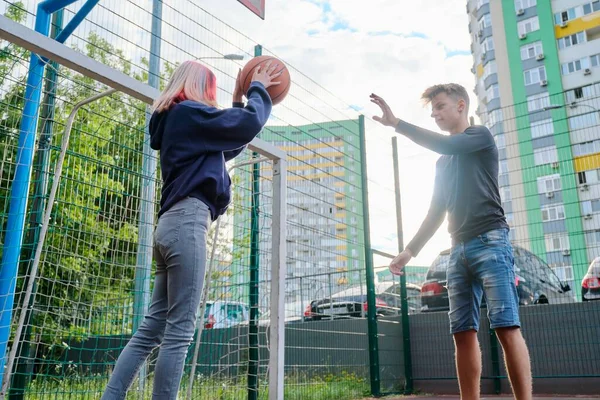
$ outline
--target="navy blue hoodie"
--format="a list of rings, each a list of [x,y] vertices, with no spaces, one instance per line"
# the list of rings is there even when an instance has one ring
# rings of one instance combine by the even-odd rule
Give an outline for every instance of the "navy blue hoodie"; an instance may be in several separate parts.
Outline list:
[[[227,210],[231,198],[230,189],[231,181],[226,169],[226,162],[239,155],[261,130],[271,113],[272,103],[269,94],[261,83],[253,81],[247,93],[248,103],[244,108],[242,103],[234,103],[234,108],[220,109],[197,102],[188,100],[173,105],[169,110],[152,114],[149,126],[152,148],[160,151],[161,170],[163,183],[159,216],[179,201],[187,197],[197,198],[207,204],[210,209],[213,221]]]

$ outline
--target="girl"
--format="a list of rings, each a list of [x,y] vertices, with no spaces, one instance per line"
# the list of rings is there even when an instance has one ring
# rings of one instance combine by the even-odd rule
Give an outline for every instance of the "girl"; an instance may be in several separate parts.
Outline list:
[[[154,348],[161,345],[154,373],[153,400],[176,399],[188,348],[194,334],[206,263],[206,237],[209,224],[225,212],[230,201],[230,179],[224,163],[240,154],[248,143],[259,133],[270,115],[272,103],[266,88],[280,83],[274,81],[281,73],[274,73],[277,65],[267,64],[263,72],[257,67],[247,94],[248,103],[244,108],[239,72],[233,96],[233,109],[218,109],[216,101],[216,77],[207,67],[195,61],[186,61],[177,69],[163,92],[155,101],[149,127],[152,148],[160,151],[161,170],[163,182],[158,222],[154,235],[154,256],[157,266],[151,305],[141,325],[119,357],[102,399],[107,400],[123,399],[143,363]]]

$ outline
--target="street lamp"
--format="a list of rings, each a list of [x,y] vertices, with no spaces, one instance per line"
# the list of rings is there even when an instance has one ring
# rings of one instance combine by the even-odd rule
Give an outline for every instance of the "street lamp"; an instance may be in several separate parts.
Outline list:
[[[212,59],[216,59],[235,60],[242,60],[244,59],[244,55],[236,54],[228,54],[220,56],[202,57],[198,58],[198,60]]]
[[[568,106],[571,108],[576,108],[581,106],[590,108],[594,111],[599,111],[600,113],[600,110],[594,107],[587,104],[581,104],[577,102],[573,101],[572,103],[561,105],[554,105],[552,104],[548,106],[543,107],[542,110],[545,111],[557,109],[564,108]]]

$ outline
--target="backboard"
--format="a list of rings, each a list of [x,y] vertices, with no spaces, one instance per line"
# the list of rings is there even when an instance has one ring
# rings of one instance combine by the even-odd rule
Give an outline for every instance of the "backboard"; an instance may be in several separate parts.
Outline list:
[[[262,19],[264,20],[265,18],[265,0],[237,0],[245,6]]]

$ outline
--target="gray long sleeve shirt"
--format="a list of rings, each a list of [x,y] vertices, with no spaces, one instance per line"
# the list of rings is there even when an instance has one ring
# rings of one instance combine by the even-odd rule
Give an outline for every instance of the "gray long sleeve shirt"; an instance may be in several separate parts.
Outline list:
[[[415,257],[438,229],[447,213],[449,224],[448,229],[454,243],[468,240],[493,229],[508,228],[501,204],[498,183],[498,150],[490,132],[485,126],[471,126],[462,133],[451,135],[441,135],[402,121],[401,120],[395,130],[418,144],[443,155],[436,163],[436,173],[434,191],[429,211],[417,234],[406,247]]]

